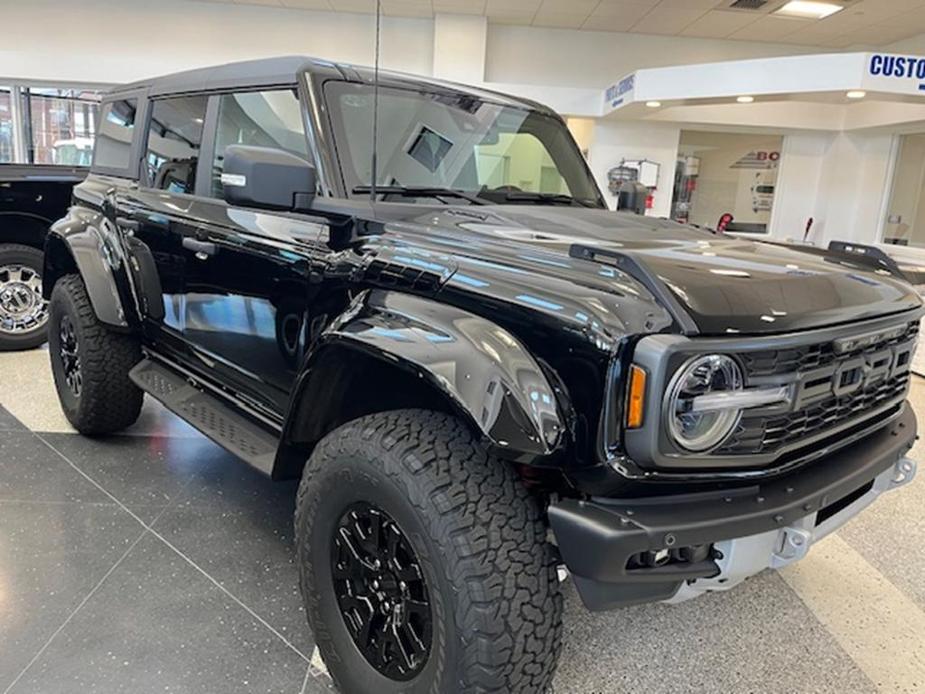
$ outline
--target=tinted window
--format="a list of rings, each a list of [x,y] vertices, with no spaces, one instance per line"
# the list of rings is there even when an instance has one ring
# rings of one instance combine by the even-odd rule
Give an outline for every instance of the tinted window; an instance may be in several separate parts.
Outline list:
[[[137,108],[137,99],[127,99],[105,103],[102,108],[102,113],[95,144],[93,166],[113,169],[124,169],[129,168],[132,140]]]
[[[153,102],[145,161],[146,167],[147,183],[152,187],[178,193],[194,194],[196,170],[201,143],[207,100],[207,96],[196,96],[166,99]]]
[[[307,147],[298,99],[294,90],[277,90],[273,91],[228,94],[220,97],[218,127],[212,173],[212,192],[214,197],[222,197],[223,191],[220,179],[223,170],[225,149],[230,145],[236,144],[281,149],[307,159]]]

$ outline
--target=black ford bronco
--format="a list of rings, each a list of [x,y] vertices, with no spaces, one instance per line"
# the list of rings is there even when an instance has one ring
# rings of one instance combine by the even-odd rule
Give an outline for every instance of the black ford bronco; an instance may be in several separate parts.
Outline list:
[[[731,587],[763,569],[787,565],[883,493],[911,481],[916,421],[906,400],[922,305],[915,291],[888,271],[842,253],[810,253],[721,236],[675,223],[609,211],[562,119],[541,105],[471,88],[297,57],[203,69],[121,87],[104,98],[92,170],[45,246],[44,292],[50,301],[50,356],[62,407],[76,430],[93,436],[119,430],[136,420],[146,393],[274,480],[301,477],[294,525],[303,599],[320,651],[337,685],[345,692],[542,692],[549,689],[562,639],[560,579],[569,574],[588,609],[597,610],[653,601],[678,601]]]

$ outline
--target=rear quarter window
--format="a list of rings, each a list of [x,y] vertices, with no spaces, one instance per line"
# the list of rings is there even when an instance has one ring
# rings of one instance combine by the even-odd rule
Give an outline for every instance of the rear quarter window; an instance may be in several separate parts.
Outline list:
[[[94,148],[93,165],[94,169],[115,170],[124,170],[129,169],[138,102],[136,98],[105,102],[101,108],[100,124]]]

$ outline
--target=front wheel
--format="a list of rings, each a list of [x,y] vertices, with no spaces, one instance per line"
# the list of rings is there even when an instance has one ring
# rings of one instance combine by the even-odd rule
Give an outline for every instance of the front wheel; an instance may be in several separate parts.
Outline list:
[[[346,693],[546,692],[550,687],[560,649],[562,599],[540,505],[531,497],[508,465],[490,455],[461,422],[448,415],[431,411],[405,410],[366,416],[340,427],[319,443],[305,468],[297,500],[295,531],[303,600],[320,652],[337,686]]]
[[[36,248],[15,244],[0,245],[0,351],[28,350],[37,347],[45,342],[48,313],[47,303],[42,295],[42,285],[43,253]]]

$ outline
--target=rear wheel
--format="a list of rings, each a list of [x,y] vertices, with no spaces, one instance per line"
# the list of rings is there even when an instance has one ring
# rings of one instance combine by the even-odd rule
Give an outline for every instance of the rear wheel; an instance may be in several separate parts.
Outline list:
[[[130,381],[129,370],[141,360],[140,344],[134,336],[113,331],[97,319],[80,275],[68,275],[58,280],[52,292],[49,315],[49,349],[54,380],[61,405],[67,419],[78,432],[91,435],[116,432],[134,423],[140,415],[144,393]]]
[[[525,490],[509,465],[491,456],[461,422],[443,413],[406,409],[364,417],[338,428],[320,443],[307,463],[299,491],[295,520],[296,542],[304,603],[321,654],[338,687],[346,693],[541,692],[549,690],[560,648],[562,600],[540,505]]]
[[[43,254],[40,250],[27,246],[12,244],[0,245],[0,351],[26,350],[38,347],[46,341],[46,331],[48,316],[48,305],[42,295],[42,284]]]

